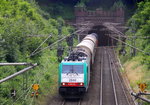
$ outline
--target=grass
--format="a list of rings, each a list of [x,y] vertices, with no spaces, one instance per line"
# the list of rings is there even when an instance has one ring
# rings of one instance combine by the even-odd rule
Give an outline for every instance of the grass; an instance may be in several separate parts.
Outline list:
[[[150,72],[147,68],[147,66],[141,63],[141,56],[138,56],[134,57],[131,59],[125,62],[123,66],[124,66],[125,72],[130,83],[130,85],[134,92],[139,92],[140,90],[138,86],[139,83],[145,83],[149,86],[145,89],[149,94],[150,92]],[[148,105],[147,103],[143,102],[143,105]],[[145,97],[150,99],[150,96],[147,96]]]

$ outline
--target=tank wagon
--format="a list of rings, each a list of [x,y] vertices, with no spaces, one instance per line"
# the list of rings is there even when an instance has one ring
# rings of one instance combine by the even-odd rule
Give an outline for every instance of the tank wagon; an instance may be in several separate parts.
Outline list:
[[[62,97],[67,98],[81,98],[88,89],[90,80],[90,74],[91,66],[94,61],[94,57],[95,53],[94,47],[95,47],[98,45],[97,34],[93,33],[92,34],[88,34],[73,50],[68,57],[64,58],[60,64],[59,67],[59,93]]]

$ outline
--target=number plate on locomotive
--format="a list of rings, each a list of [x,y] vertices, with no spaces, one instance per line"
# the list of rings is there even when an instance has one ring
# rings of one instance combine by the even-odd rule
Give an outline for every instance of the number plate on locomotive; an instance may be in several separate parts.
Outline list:
[[[76,82],[76,79],[69,79],[69,82]]]

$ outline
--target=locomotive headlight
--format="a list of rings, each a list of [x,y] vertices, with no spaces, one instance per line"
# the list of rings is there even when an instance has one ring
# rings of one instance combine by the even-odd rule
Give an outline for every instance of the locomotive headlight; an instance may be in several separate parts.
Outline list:
[[[85,84],[81,83],[79,84],[82,86]]]
[[[63,87],[65,84],[66,83],[62,83]]]

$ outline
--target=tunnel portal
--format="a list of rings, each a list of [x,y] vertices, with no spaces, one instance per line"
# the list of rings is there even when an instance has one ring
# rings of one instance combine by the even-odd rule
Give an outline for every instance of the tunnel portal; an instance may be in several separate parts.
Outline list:
[[[94,26],[88,33],[88,34],[92,33],[96,33],[98,36],[98,46],[116,46],[117,41],[111,38],[111,36],[110,38],[108,34],[110,34],[109,30],[107,30],[105,29],[107,28],[102,25],[97,25],[99,26]]]

